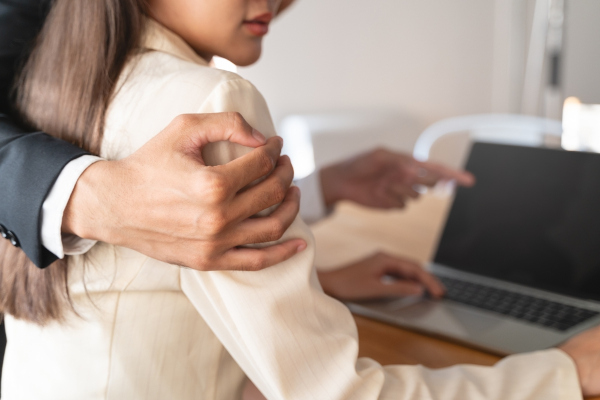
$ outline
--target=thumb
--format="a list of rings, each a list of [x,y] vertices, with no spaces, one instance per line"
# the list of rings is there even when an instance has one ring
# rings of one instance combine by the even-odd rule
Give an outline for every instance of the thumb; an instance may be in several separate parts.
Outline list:
[[[265,144],[266,140],[265,136],[257,130],[253,129],[239,113],[235,112],[227,112],[223,113],[197,114],[188,114],[177,117],[179,128],[179,136],[185,144],[197,150],[207,144],[222,141],[228,141],[250,147],[257,147]]]

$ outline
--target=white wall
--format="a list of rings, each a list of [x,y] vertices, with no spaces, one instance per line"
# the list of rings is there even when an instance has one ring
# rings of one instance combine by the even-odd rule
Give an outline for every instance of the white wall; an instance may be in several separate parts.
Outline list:
[[[566,25],[565,44],[566,48],[565,55],[565,96],[578,96],[585,103],[591,103],[600,104],[600,0],[568,0],[566,4],[567,17],[565,21]]]
[[[429,124],[443,118],[460,115],[489,112],[520,112],[524,65],[535,0],[298,0],[292,7],[273,23],[271,31],[265,40],[265,48],[262,59],[254,66],[240,69],[239,73],[252,81],[266,97],[276,123],[288,114],[357,110],[383,110],[393,112],[410,120],[402,130],[384,140],[408,150],[421,130]],[[600,0],[567,0],[565,83],[565,95],[576,95],[588,102],[600,102]]]
[[[419,122],[419,128],[405,135],[416,136],[421,127],[442,118],[462,114],[486,112],[491,110],[493,19],[494,1],[487,0],[298,0],[273,26],[265,41],[265,48],[262,59],[255,66],[240,69],[240,74],[252,81],[265,96],[276,122],[287,114],[321,111],[380,109],[390,110],[409,115]]]

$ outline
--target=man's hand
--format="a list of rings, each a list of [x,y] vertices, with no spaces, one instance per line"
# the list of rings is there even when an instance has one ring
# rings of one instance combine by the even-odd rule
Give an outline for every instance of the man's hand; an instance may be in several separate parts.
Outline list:
[[[562,345],[558,347],[570,356],[574,361],[576,366],[581,387],[584,396],[596,396],[600,395],[600,325],[582,333],[572,338]]]
[[[293,176],[293,169],[288,157],[280,157],[282,140],[276,137],[266,141],[263,135],[249,126],[238,113],[184,115],[176,118],[169,126],[129,157],[118,161],[101,161],[90,166],[79,179],[64,214],[62,231],[86,238],[98,240],[130,248],[157,259],[199,270],[257,270],[282,262],[305,248],[307,243],[298,239],[260,249],[239,248],[247,244],[279,240],[295,218],[299,208],[299,189],[290,187]],[[208,143],[226,140],[254,148],[250,153],[227,164],[219,166],[205,166],[200,150]],[[269,217],[248,218],[277,203],[282,203]],[[248,188],[249,183],[266,176],[265,180]]]
[[[426,291],[434,298],[440,298],[444,293],[444,287],[434,276],[412,261],[399,258],[382,253],[378,253],[365,259],[337,270],[325,272],[318,272],[319,280],[325,292],[331,296],[343,300],[360,300],[389,297],[420,295]]]
[[[380,208],[403,208],[408,200],[417,198],[420,194],[414,189],[415,185],[434,186],[439,180],[455,180],[461,186],[472,186],[475,181],[473,175],[465,171],[459,171],[433,163],[416,161],[412,156],[393,152],[383,149],[378,149],[335,165],[322,169],[320,173],[324,200],[327,206],[331,206],[339,200],[350,200],[366,206]]]

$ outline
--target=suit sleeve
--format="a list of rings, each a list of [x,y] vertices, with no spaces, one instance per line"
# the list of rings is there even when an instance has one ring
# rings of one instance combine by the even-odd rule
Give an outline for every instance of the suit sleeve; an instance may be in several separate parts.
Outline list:
[[[42,246],[40,232],[41,211],[44,200],[63,167],[72,160],[86,153],[85,151],[41,132],[32,132],[19,127],[14,119],[10,117],[9,98],[10,89],[17,70],[43,23],[49,2],[38,0],[0,0],[0,191],[3,195],[0,204],[0,224],[3,235],[22,248],[30,259],[40,268],[46,267],[57,258]]]
[[[577,400],[581,398],[576,369],[571,359],[559,350],[550,350],[508,357],[493,367],[466,365],[437,370],[407,365],[382,366],[370,358],[358,358],[358,338],[356,326],[348,309],[341,303],[323,293],[314,270],[315,243],[308,227],[298,217],[281,239],[302,238],[308,242],[308,248],[282,263],[258,272],[202,272],[185,269],[181,271],[181,284],[184,292],[235,360],[268,399],[355,400],[395,399],[446,400],[456,399],[475,400],[531,400],[536,399]],[[275,135],[269,112],[262,97],[250,83],[240,79],[220,85],[198,112],[238,111],[253,126],[268,137]],[[204,155],[209,164],[222,164],[248,151],[235,143],[219,142],[206,149]]]

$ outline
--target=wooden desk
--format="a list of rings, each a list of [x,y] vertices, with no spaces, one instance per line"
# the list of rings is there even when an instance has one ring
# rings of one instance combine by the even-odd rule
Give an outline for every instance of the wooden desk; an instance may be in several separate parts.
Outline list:
[[[383,251],[405,257],[409,257],[424,263],[431,258],[439,234],[450,203],[448,198],[432,194],[424,196],[419,201],[412,204],[405,211],[375,211],[348,204],[340,204],[330,218],[312,227],[317,241],[317,255],[316,264],[321,269],[331,269],[364,257],[378,251]],[[359,334],[360,350],[359,355],[372,358],[382,364],[420,364],[433,368],[439,368],[461,363],[491,365],[500,360],[497,356],[450,342],[355,315]]]

